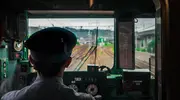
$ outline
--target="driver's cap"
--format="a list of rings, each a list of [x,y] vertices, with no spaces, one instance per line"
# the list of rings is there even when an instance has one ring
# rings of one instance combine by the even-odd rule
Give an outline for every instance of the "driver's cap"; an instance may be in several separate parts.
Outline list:
[[[74,47],[75,47],[77,40],[76,36],[71,32],[65,29],[57,27],[53,27],[49,28],[43,29],[31,35],[29,39],[25,42],[25,47],[27,47],[31,52],[31,56],[35,61],[52,62],[57,63],[55,62],[60,62],[70,57],[71,54]]]

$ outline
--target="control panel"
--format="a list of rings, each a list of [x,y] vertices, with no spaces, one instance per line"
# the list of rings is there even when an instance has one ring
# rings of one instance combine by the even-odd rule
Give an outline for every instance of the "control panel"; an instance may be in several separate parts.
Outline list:
[[[103,90],[108,87],[106,87],[107,82],[106,75],[104,72],[92,72],[94,73],[86,72],[65,72],[64,75],[63,79],[65,84],[68,86],[72,88],[78,92],[83,92],[88,93],[94,96],[97,95],[101,95],[105,94],[106,91]]]
[[[123,79],[124,77],[123,82],[123,88],[125,92],[140,92],[144,95],[148,95],[150,91],[149,92],[150,88],[150,71],[147,69],[136,69],[134,70],[124,70],[123,73],[124,76]]]
[[[23,42],[21,41],[9,41],[9,59],[12,60],[22,60],[23,58]]]
[[[106,73],[102,72],[88,72],[84,71],[86,72],[82,72],[78,71],[80,72],[64,72],[64,74],[63,81],[66,86],[68,86],[78,92],[82,92],[90,94],[94,96],[99,95],[103,96],[101,97],[105,97],[110,93],[107,93],[111,91],[108,91],[108,85],[106,75]],[[28,83],[27,84],[29,85],[34,81],[36,77],[36,73],[32,73],[28,75],[27,80]]]
[[[64,74],[63,79],[63,83],[67,86],[73,89],[78,92],[82,92],[90,94],[94,96],[99,95],[101,95],[103,100],[107,100],[112,99],[110,100],[122,99],[126,100],[134,96],[128,95],[134,92],[137,93],[141,92],[140,96],[139,94],[134,95],[137,99],[148,100],[143,98],[144,96],[148,98],[148,99],[149,100],[150,94],[149,96],[150,86],[150,72],[146,70],[141,69],[131,70],[123,70],[123,75],[119,74],[113,74],[109,71],[102,71],[97,69],[101,68],[105,68],[104,66],[102,67],[102,66],[98,68],[98,66],[88,66],[88,71],[65,71]],[[24,61],[19,64],[20,69],[19,80],[19,86],[20,88],[24,87],[33,83],[36,78],[37,74],[36,72],[32,73],[28,73],[31,72],[30,68],[31,68],[29,63],[28,61]]]
[[[8,68],[7,70],[8,66],[8,60],[6,59],[0,59],[0,81],[8,77]]]
[[[6,44],[5,41],[1,41],[3,42],[0,44],[0,82],[6,78],[7,78],[9,74],[8,71],[9,73],[8,68],[9,62],[7,50],[8,50],[7,42]]]
[[[19,74],[16,76],[20,78],[18,78],[18,83],[19,83],[17,87],[21,89],[22,88],[28,85],[26,84],[28,83],[27,80],[28,75],[31,69],[30,64],[28,61],[24,60],[25,61],[21,61],[18,65],[17,63],[17,66],[16,66],[18,70],[15,71],[18,71]]]

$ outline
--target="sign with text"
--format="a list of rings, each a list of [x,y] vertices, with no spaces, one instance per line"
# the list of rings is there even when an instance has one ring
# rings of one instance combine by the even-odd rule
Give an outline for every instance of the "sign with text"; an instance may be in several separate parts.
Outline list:
[[[133,21],[131,22],[119,22],[119,53],[120,67],[126,69],[133,69],[135,68],[134,63],[134,54],[133,39],[133,31],[134,33],[133,29],[134,31],[133,26],[134,22]]]

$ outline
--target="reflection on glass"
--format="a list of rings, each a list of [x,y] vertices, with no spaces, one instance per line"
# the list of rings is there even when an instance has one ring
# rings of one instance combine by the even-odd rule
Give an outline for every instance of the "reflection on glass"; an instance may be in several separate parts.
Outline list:
[[[87,65],[90,64],[95,64],[100,66],[103,65],[107,66],[112,69],[114,62],[114,19],[112,18],[74,18],[72,19],[68,18],[66,19],[29,19],[29,36],[35,32],[44,28],[51,27],[62,27],[72,32],[76,35],[77,39],[77,43],[75,47],[71,56],[73,58],[71,63],[69,67],[65,70],[68,71],[78,71],[87,70]]]
[[[135,24],[135,64],[137,69],[150,69],[151,71],[152,76],[154,77],[155,73],[155,18],[138,18],[136,23]]]

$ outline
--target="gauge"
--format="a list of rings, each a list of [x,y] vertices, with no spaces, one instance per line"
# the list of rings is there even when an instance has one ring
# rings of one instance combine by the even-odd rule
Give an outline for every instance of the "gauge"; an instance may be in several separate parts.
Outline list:
[[[4,69],[6,66],[6,62],[4,62],[3,65]]]
[[[91,84],[89,85],[88,85],[87,89],[87,93],[92,95],[96,95],[98,92],[98,88],[95,84]]]
[[[21,51],[23,47],[23,42],[20,42],[14,41],[14,50],[17,51]]]
[[[69,87],[74,90],[78,92],[78,88],[77,85],[73,84],[70,84]]]
[[[3,78],[6,78],[6,73],[4,73]]]

